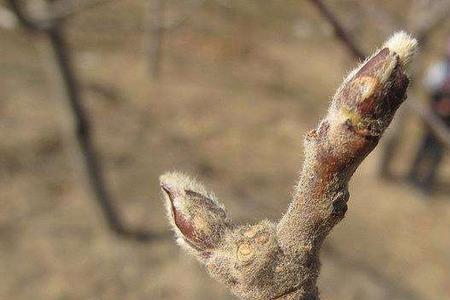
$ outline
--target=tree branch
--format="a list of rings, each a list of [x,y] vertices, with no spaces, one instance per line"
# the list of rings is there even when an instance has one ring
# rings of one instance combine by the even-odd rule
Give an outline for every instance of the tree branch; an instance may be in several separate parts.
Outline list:
[[[73,133],[77,140],[77,145],[79,149],[88,180],[97,201],[111,230],[122,236],[143,241],[149,241],[155,237],[153,233],[142,230],[129,229],[122,220],[120,213],[113,200],[107,188],[107,184],[102,171],[101,162],[98,158],[96,153],[95,144],[91,131],[91,122],[89,118],[88,113],[82,104],[82,97],[80,85],[77,79],[72,63],[70,50],[64,38],[63,32],[59,22],[55,19],[41,20],[34,19],[26,14],[18,0],[8,0],[11,9],[15,14],[20,23],[28,30],[34,33],[40,33],[46,36],[51,49],[51,53],[52,57],[47,64],[49,67],[53,66],[57,75],[54,79],[62,89],[67,105],[69,106],[73,123]]]
[[[319,11],[324,18],[329,22],[333,29],[336,35],[339,39],[347,48],[351,53],[352,55],[358,59],[363,59],[366,57],[364,53],[356,44],[351,37],[344,28],[333,13],[325,6],[321,0],[310,0],[311,3],[316,6]]]
[[[440,141],[448,148],[450,148],[450,132],[447,125],[445,123],[430,107],[424,105],[417,101],[412,102],[405,106],[411,111],[418,115],[421,119],[425,120],[428,126],[432,127],[433,132]]]
[[[349,196],[347,186],[351,177],[364,158],[373,150],[400,105],[406,99],[406,91],[409,81],[405,73],[405,69],[416,50],[417,41],[401,31],[396,34],[368,59],[348,75],[334,96],[327,114],[316,129],[308,133],[305,140],[305,161],[295,192],[295,196],[286,213],[277,224],[264,220],[254,225],[235,225],[220,202],[200,184],[179,173],[170,173],[162,176],[160,180],[170,222],[180,245],[206,266],[211,276],[225,284],[241,299],[264,300],[270,299],[313,300],[319,299],[316,283],[319,272],[319,251],[323,241],[330,231],[345,215]]]
[[[305,141],[305,162],[299,182],[296,188],[296,197],[290,208],[279,224],[278,231],[280,237],[288,237],[280,240],[290,251],[299,241],[303,243],[311,243],[312,247],[319,247],[324,238],[332,227],[343,217],[347,209],[346,203],[348,199],[347,185],[350,178],[362,160],[373,150],[383,132],[392,119],[393,115],[404,99],[408,80],[404,73],[404,67],[415,47],[415,41],[409,39],[406,34],[400,33],[392,38],[378,53],[373,56],[361,67],[349,75],[334,97],[327,116],[320,124],[318,128],[309,133]]]
[[[428,41],[428,37],[431,31],[445,21],[450,9],[450,2],[445,0],[433,2],[426,7],[421,6],[416,10],[421,13],[419,17],[415,16],[410,17],[409,27],[411,27],[423,49]],[[331,11],[325,6],[321,0],[310,0],[319,10],[326,21],[334,28],[336,35],[347,48],[352,56],[356,59],[360,59],[358,52],[355,52],[354,49],[359,49],[349,33],[345,29]],[[423,107],[418,101],[410,101],[408,106],[412,112],[419,116],[429,127],[433,132],[445,145],[449,145],[449,138],[450,134],[440,120],[438,120],[433,112],[426,110],[422,111],[419,107]],[[392,158],[392,153],[396,146],[397,142],[396,138],[399,134],[392,134],[386,144],[385,151],[381,166],[381,174],[384,176],[389,176],[389,171],[388,169],[389,163]],[[389,24],[397,24],[393,18],[371,6],[371,16],[375,16],[380,20],[379,24],[385,24],[387,20]],[[386,30],[386,25],[381,26]],[[399,125],[398,129],[403,128]],[[414,2],[417,8],[417,2]]]

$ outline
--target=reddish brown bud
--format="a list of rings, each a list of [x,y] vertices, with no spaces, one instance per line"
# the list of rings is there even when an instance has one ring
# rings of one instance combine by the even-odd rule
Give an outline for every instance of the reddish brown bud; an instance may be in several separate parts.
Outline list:
[[[224,232],[229,226],[226,213],[223,207],[215,200],[213,195],[209,195],[202,186],[185,176],[173,173],[162,176],[160,185],[165,196],[170,221],[174,228],[178,238],[193,250],[199,251],[203,251],[214,248],[219,244]]]

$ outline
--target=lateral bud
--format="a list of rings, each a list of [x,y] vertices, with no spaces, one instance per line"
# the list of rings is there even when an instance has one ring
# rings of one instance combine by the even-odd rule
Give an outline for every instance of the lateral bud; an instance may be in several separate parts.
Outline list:
[[[186,176],[179,173],[169,173],[160,177],[160,185],[165,199],[168,217],[177,237],[179,243],[190,251],[203,256],[207,256],[209,250],[216,248],[221,242],[224,232],[231,226],[224,208],[214,197],[212,194],[207,193],[203,186]]]

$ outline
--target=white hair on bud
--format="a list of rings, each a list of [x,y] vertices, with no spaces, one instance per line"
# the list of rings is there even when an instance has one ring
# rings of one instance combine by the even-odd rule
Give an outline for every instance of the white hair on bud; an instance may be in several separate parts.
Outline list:
[[[400,62],[404,68],[407,66],[417,51],[417,44],[418,46],[417,40],[407,33],[403,31],[400,31],[393,34],[383,46],[387,48],[391,51],[399,55]]]
[[[161,183],[172,188],[173,189],[178,191],[184,193],[185,190],[191,190],[197,192],[206,196],[214,198],[212,194],[207,192],[203,185],[196,180],[180,172],[169,172],[164,174],[159,178]]]
[[[169,172],[160,176],[160,183],[167,188],[169,188],[173,193],[178,195],[185,199],[186,189],[200,194],[208,198],[212,201],[219,207],[225,210],[223,204],[218,201],[216,197],[213,192],[208,192],[202,184],[196,180],[180,172]],[[185,202],[186,201],[174,201],[173,205],[181,209]],[[165,202],[170,218],[171,212],[171,205],[169,200]]]

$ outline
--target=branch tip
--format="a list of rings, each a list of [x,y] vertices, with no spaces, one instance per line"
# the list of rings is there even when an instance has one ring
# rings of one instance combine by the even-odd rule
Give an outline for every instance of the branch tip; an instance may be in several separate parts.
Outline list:
[[[384,45],[384,47],[388,48],[390,51],[394,52],[399,55],[400,62],[404,68],[411,62],[413,56],[417,53],[418,45],[417,40],[410,35],[404,31],[400,31],[395,33],[388,39]]]

